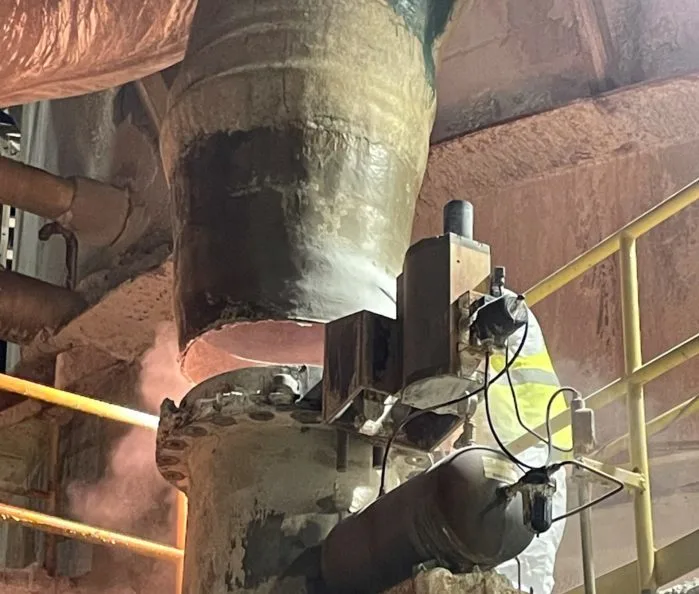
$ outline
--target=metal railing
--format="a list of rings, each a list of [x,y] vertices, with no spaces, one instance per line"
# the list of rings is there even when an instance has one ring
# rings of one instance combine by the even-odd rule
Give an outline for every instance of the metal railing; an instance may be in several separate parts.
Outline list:
[[[177,506],[176,547],[163,544],[69,520],[23,508],[0,503],[0,520],[10,521],[54,535],[80,540],[90,543],[125,549],[140,555],[177,562],[176,589],[181,593],[184,550],[184,539],[186,530],[187,502],[185,495],[178,492]],[[136,427],[157,431],[159,420],[157,416],[28,381],[0,373],[0,389],[12,392],[51,404]],[[42,500],[50,494],[26,492],[25,496],[41,495]]]
[[[598,590],[603,594],[624,594],[653,593],[658,588],[699,567],[699,557],[695,554],[699,542],[699,530],[657,551],[654,546],[647,437],[668,427],[670,423],[699,409],[698,394],[646,424],[644,400],[644,385],[699,354],[699,333],[645,364],[642,359],[636,243],[638,238],[699,199],[699,179],[686,187],[625,226],[530,289],[526,294],[528,304],[533,305],[577,278],[618,251],[620,260],[622,315],[625,375],[587,397],[586,404],[592,408],[600,408],[625,395],[629,429],[628,434],[605,445],[595,453],[599,456],[610,456],[628,447],[630,458],[631,472],[605,465],[605,469],[624,482],[633,492],[637,560],[595,579],[591,570],[592,556],[588,513],[580,516],[583,553],[583,573],[587,578],[584,585],[569,592],[590,594]],[[570,425],[570,413],[566,411],[553,418],[550,424],[554,433]],[[535,443],[537,439],[528,433],[510,444],[513,451],[519,452]],[[535,430],[540,433],[547,428],[543,426]]]

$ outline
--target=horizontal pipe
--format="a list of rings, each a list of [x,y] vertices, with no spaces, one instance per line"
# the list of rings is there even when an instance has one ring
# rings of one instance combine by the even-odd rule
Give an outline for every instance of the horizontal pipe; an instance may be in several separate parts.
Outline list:
[[[130,551],[144,556],[171,561],[178,561],[183,558],[184,552],[179,549],[166,545],[106,530],[45,514],[6,504],[0,502],[0,520],[16,522],[24,526],[45,532],[100,545],[114,547]]]
[[[62,287],[12,271],[0,270],[0,339],[17,344],[28,344],[40,335],[52,334],[87,308],[87,303],[79,294]]]
[[[40,169],[25,164],[10,158],[0,157],[0,202],[37,215],[46,218],[55,220],[71,209],[75,189],[74,181],[53,175]]]
[[[580,276],[619,250],[621,237],[625,236],[633,238],[639,237],[699,199],[699,180],[696,180],[684,188],[641,215],[593,247],[535,285],[526,292],[527,303],[531,306],[545,298]]]
[[[9,158],[0,157],[0,202],[57,222],[86,243],[99,246],[110,245],[119,237],[124,229],[129,212],[129,200],[125,191],[94,180],[80,177],[64,178]]]
[[[516,470],[501,454],[488,448],[475,446],[458,450],[428,471],[413,478],[379,498],[361,511],[344,520],[331,531],[321,546],[321,572],[323,584],[329,593],[344,594],[363,592],[384,592],[410,578],[415,567],[436,558],[446,567],[459,567],[466,572],[477,565],[485,571],[514,558],[529,546],[534,536],[523,520],[524,506],[520,494],[502,498],[501,489],[506,483],[486,470],[488,463],[500,465],[505,475]]]
[[[585,398],[586,405],[591,408],[598,409],[604,407],[625,394],[629,384],[644,385],[650,382],[699,354],[699,334],[697,334],[672,348],[643,365],[627,377],[618,379]],[[509,449],[516,453],[537,444],[539,440],[528,432],[509,443]],[[570,412],[566,410],[551,419],[551,430],[554,434],[570,425]],[[534,430],[537,432],[547,432],[546,426],[542,424]]]
[[[59,406],[137,427],[141,427],[155,431],[158,427],[159,420],[158,416],[134,410],[121,406],[39,384],[4,374],[0,374],[0,390],[4,390]]]
[[[650,437],[665,430],[672,424],[681,419],[689,416],[699,411],[699,393],[698,393],[680,404],[659,415],[647,423],[647,432]],[[626,450],[628,446],[628,433],[609,442],[594,452],[594,456],[603,460],[609,459]]]

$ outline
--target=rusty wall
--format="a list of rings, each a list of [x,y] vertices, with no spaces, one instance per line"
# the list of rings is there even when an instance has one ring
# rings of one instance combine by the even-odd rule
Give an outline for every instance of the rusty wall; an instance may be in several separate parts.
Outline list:
[[[507,265],[509,285],[523,291],[699,175],[696,157],[699,141],[645,148],[643,144],[612,152],[600,159],[580,159],[581,163],[536,172],[536,176],[505,176],[517,166],[516,159],[499,161],[505,183],[498,185],[495,173],[488,189],[473,181],[482,171],[473,171],[466,145],[460,145],[461,160],[455,146],[434,151],[418,207],[413,239],[438,232],[440,206],[453,197],[472,199],[476,211],[475,236],[492,246],[494,263]],[[543,326],[557,369],[564,380],[588,393],[619,377],[623,368],[618,266],[615,257],[610,259],[535,307]],[[699,327],[699,255],[699,204],[663,224],[638,242],[644,359],[648,360],[695,333]],[[653,416],[691,396],[699,387],[699,362],[694,361],[649,385],[648,416]],[[695,420],[656,438],[658,442],[695,441],[699,425]],[[624,417],[607,410],[598,417],[608,431],[619,433],[624,427]],[[509,136],[505,125],[497,133],[503,144]],[[450,175],[435,177],[429,173],[447,168]],[[543,131],[547,122],[540,122]]]
[[[465,11],[444,51],[444,57],[439,79],[440,104],[433,135],[434,140],[442,140],[516,118],[543,111],[620,87],[695,71],[698,46],[697,23],[699,12],[694,0],[541,0],[533,3],[514,0],[473,0],[470,8]]]

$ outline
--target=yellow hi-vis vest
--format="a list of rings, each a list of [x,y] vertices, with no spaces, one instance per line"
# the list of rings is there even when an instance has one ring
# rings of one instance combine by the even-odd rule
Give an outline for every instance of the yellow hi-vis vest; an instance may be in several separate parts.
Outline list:
[[[533,313],[529,310],[527,338],[519,356],[512,362],[524,334],[524,328],[520,329],[509,338],[508,345],[508,359],[511,363],[510,373],[522,421],[531,429],[535,429],[546,422],[546,408],[551,396],[561,386],[548,353],[541,328]],[[499,437],[506,445],[526,432],[517,419],[512,395],[507,376],[504,374],[489,387],[490,410],[494,425]],[[554,434],[553,442],[557,447],[570,448],[572,441],[571,428],[569,427]],[[505,355],[499,353],[491,356],[489,375],[491,379],[505,367]],[[557,396],[551,408],[551,419],[568,408],[567,399],[569,395],[564,393]],[[546,430],[537,430],[545,438]],[[485,405],[481,402],[480,409],[485,409]]]

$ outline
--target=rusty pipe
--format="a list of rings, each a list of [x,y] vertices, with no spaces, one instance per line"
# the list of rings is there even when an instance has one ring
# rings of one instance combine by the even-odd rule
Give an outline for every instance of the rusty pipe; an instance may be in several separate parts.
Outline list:
[[[323,364],[323,323],[363,309],[395,316],[395,281],[409,243],[415,203],[425,169],[436,106],[435,72],[439,46],[459,2],[455,0],[269,0],[261,3],[199,0],[185,58],[171,92],[161,134],[161,152],[172,191],[174,218],[175,309],[185,374],[198,381],[226,369],[261,364]]]
[[[0,157],[0,202],[57,222],[82,240],[93,245],[109,245],[116,241],[124,229],[129,211],[129,200],[126,192],[94,180],[78,177],[64,178],[22,163],[10,158]]]
[[[0,339],[17,344],[28,344],[40,335],[53,334],[65,324],[79,314],[87,307],[87,303],[79,294],[64,288],[12,271],[0,270]]]
[[[0,202],[28,211],[45,218],[54,220],[58,218],[70,209],[75,191],[74,183],[70,180],[59,177],[37,168],[29,166],[13,159],[2,157],[0,161],[0,177],[2,181],[0,193]]]

